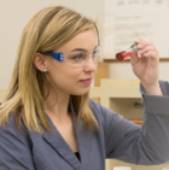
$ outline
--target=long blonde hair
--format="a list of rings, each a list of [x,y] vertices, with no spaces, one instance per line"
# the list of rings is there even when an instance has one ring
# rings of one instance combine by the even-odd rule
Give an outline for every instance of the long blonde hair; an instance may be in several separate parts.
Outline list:
[[[50,128],[49,127],[47,116],[44,110],[43,104],[45,99],[43,94],[44,74],[37,70],[34,65],[33,62],[36,52],[40,51],[41,52],[50,51],[58,48],[68,41],[81,32],[92,29],[94,29],[98,32],[97,26],[94,21],[82,16],[78,13],[70,9],[60,6],[50,7],[45,8],[40,11],[29,21],[24,30],[22,36],[18,52],[17,60],[14,68],[12,77],[8,91],[4,101],[0,106],[0,124],[3,125],[7,122],[11,114],[13,114],[14,118],[18,125],[21,119],[24,124],[29,130],[33,130],[37,132],[42,132]],[[75,109],[76,115],[77,118],[83,120],[84,124],[94,130],[97,125],[97,121],[93,115],[88,103],[88,94],[86,94],[82,96],[73,96],[71,97],[73,105]]]

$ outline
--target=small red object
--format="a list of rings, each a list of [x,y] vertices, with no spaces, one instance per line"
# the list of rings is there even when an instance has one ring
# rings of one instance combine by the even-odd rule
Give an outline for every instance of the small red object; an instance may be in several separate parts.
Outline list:
[[[118,53],[117,53],[115,57],[116,57],[117,60],[121,61],[126,60],[133,56],[134,56],[134,51],[122,51]]]
[[[122,51],[121,51],[117,53],[116,54],[115,56],[117,60],[121,61],[129,59],[134,56],[135,56],[135,55],[138,50],[137,45],[139,43],[135,42],[127,49]]]

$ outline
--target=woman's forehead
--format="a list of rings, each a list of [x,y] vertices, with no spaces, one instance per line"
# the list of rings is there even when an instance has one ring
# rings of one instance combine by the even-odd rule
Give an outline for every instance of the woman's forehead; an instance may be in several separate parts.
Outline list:
[[[61,51],[66,50],[71,51],[75,49],[81,49],[92,50],[98,46],[98,41],[99,43],[98,36],[97,32],[93,30],[88,30],[90,31],[87,31],[80,33],[73,38],[58,49],[59,50]]]

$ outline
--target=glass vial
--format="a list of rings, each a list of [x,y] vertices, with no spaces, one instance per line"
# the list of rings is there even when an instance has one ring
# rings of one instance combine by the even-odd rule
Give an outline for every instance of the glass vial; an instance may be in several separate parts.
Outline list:
[[[134,56],[135,56],[135,52],[137,51],[136,45],[138,44],[136,43],[135,43],[131,45],[128,49],[121,51],[117,53],[116,52],[115,58],[120,61],[127,60]]]

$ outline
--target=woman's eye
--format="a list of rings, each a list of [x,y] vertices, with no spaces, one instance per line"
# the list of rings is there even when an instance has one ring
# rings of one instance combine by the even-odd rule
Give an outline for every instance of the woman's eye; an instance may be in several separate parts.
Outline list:
[[[76,61],[80,61],[85,59],[86,57],[86,55],[84,54],[78,54],[73,56],[72,55],[71,59]]]

